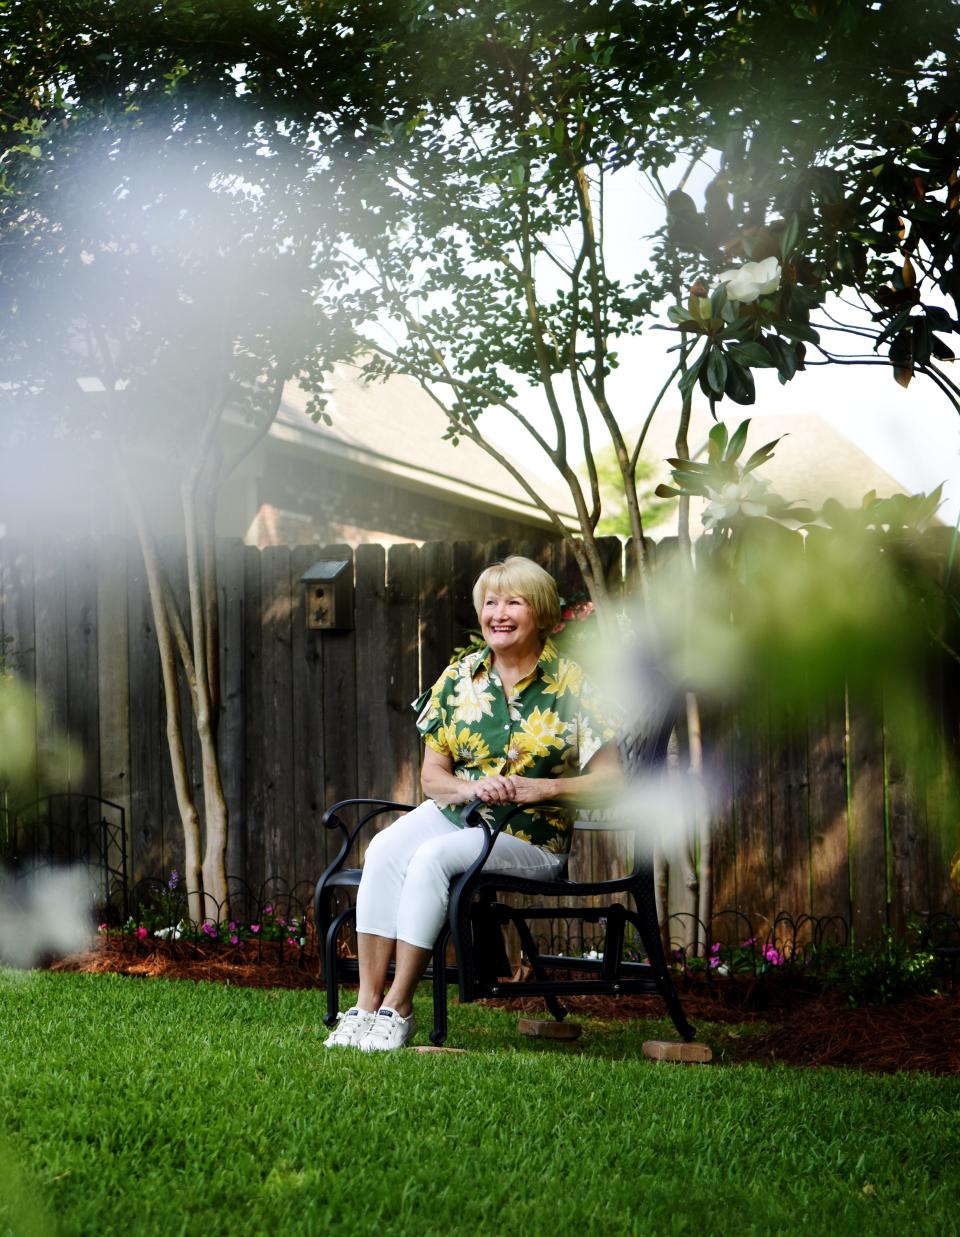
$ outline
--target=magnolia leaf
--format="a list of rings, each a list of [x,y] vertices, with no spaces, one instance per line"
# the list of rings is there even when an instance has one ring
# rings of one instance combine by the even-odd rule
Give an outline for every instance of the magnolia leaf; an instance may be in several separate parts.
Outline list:
[[[795,322],[778,324],[779,333],[793,339],[819,344],[819,333],[807,324]]]
[[[731,360],[728,365],[728,369],[724,391],[734,402],[743,405],[750,405],[754,403],[756,398],[754,377],[751,370],[742,366]]]
[[[729,437],[727,428],[724,423],[718,423],[711,428],[708,437],[709,443],[713,445],[717,448],[718,456],[722,455],[725,451],[727,446]]]
[[[670,321],[676,324],[692,323],[694,321],[690,313],[683,307],[679,305],[671,305],[667,311],[667,316]]]
[[[749,367],[761,368],[772,367],[776,364],[766,347],[758,341],[750,341],[731,345],[727,349],[728,355],[740,364]]]
[[[674,488],[664,484],[659,484],[654,491],[655,496],[663,498],[683,497],[685,492]]]
[[[780,253],[782,262],[786,262],[796,246],[800,235],[800,224],[798,215],[793,213],[788,220],[780,241]]]
[[[727,381],[729,368],[727,359],[719,348],[714,347],[710,349],[705,368],[707,385],[712,393],[721,398]]]
[[[727,460],[732,461],[738,460],[745,446],[747,438],[750,422],[749,418],[743,421],[731,437],[726,455]]]
[[[790,380],[797,371],[799,360],[795,349],[777,336],[767,336],[764,341],[764,346],[772,357],[777,368],[780,379],[784,383]]]
[[[744,466],[743,470],[745,474],[750,472],[764,463],[771,458],[776,447],[781,439],[778,437],[759,448],[751,455]]]

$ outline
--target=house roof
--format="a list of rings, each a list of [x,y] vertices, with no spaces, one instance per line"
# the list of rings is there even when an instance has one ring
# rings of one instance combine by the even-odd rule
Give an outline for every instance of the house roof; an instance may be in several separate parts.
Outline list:
[[[390,476],[396,485],[455,498],[460,502],[518,516],[544,528],[550,523],[519,482],[489,454],[470,440],[462,439],[455,445],[443,436],[448,425],[444,413],[412,378],[396,374],[382,382],[364,383],[353,365],[337,364],[330,375],[328,405],[332,425],[315,423],[305,411],[310,397],[297,383],[289,382],[269,437],[277,442],[316,449],[340,461]],[[559,487],[530,474],[536,489],[570,527],[577,526],[569,495]],[[522,470],[523,466],[508,456]]]
[[[859,506],[865,494],[874,489],[881,498],[909,490],[872,458],[823,417],[815,413],[761,413],[752,414],[745,456],[773,439],[780,439],[771,460],[760,468],[759,474],[771,481],[773,490],[787,500],[796,500],[817,509],[830,497],[847,506]],[[664,460],[677,454],[674,441],[679,414],[660,413],[653,421],[642,455],[658,465],[657,480],[669,480],[669,467]],[[693,458],[704,452],[708,434],[713,423],[707,408],[694,409],[687,441]],[[695,536],[701,531],[700,513],[705,503],[700,499],[691,501],[691,531]],[[722,419],[732,434],[748,410],[737,409]],[[676,519],[653,529],[653,537],[676,534]]]

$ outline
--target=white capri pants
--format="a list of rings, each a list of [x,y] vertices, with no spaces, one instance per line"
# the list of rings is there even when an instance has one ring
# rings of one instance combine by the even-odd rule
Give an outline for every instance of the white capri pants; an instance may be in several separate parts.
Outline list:
[[[481,852],[484,836],[482,828],[460,828],[445,817],[433,801],[426,801],[374,837],[367,850],[356,902],[356,931],[402,941],[424,949],[432,949],[447,914],[450,878],[468,869]],[[483,869],[546,880],[555,878],[562,869],[565,858],[507,834],[499,834]]]

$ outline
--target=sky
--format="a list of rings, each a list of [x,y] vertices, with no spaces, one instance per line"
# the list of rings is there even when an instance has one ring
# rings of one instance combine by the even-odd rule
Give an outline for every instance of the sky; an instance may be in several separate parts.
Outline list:
[[[818,413],[865,452],[909,492],[928,492],[945,481],[945,500],[939,515],[950,524],[960,516],[960,418],[930,381],[917,376],[905,391],[884,367],[834,365],[807,369],[782,386],[773,370],[755,371],[758,399],[748,409],[724,400],[718,407],[718,416],[734,426],[745,417],[761,418],[766,413]],[[648,257],[648,237],[662,222],[662,208],[648,186],[631,170],[611,178],[607,194],[606,249],[618,271],[627,276],[641,270]],[[611,382],[621,425],[639,425],[671,368],[671,357],[666,353],[676,336],[652,329],[639,338],[627,340],[620,345],[621,363]],[[508,414],[491,411],[484,415],[483,427],[496,444],[527,461],[533,471],[550,478],[550,462],[533,457]],[[545,428],[540,398],[533,392],[520,397],[524,409]],[[665,397],[658,415],[675,419],[680,402],[678,394]],[[855,321],[854,311],[845,305],[827,307],[844,321]],[[700,196],[695,177],[685,186],[696,200]],[[760,445],[762,429],[757,425],[755,442]]]

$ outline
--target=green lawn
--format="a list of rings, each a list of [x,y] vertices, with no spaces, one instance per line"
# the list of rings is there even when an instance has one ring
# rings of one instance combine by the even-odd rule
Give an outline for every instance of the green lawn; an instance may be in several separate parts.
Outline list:
[[[363,1054],[322,1050],[321,996],[104,976],[2,973],[0,979],[4,1056],[0,1079],[0,1234],[318,1234],[550,1234],[897,1233],[954,1234],[960,1225],[960,1080],[724,1064],[685,1067],[651,1063],[640,1056],[641,1039],[668,1033],[664,1024],[591,1023],[575,1045],[518,1040],[514,1014],[471,1007],[451,1009],[451,1042],[471,1049],[467,1055]],[[722,1047],[728,1029],[706,1027],[701,1037]],[[417,1011],[423,1027],[430,1021],[426,994]]]

